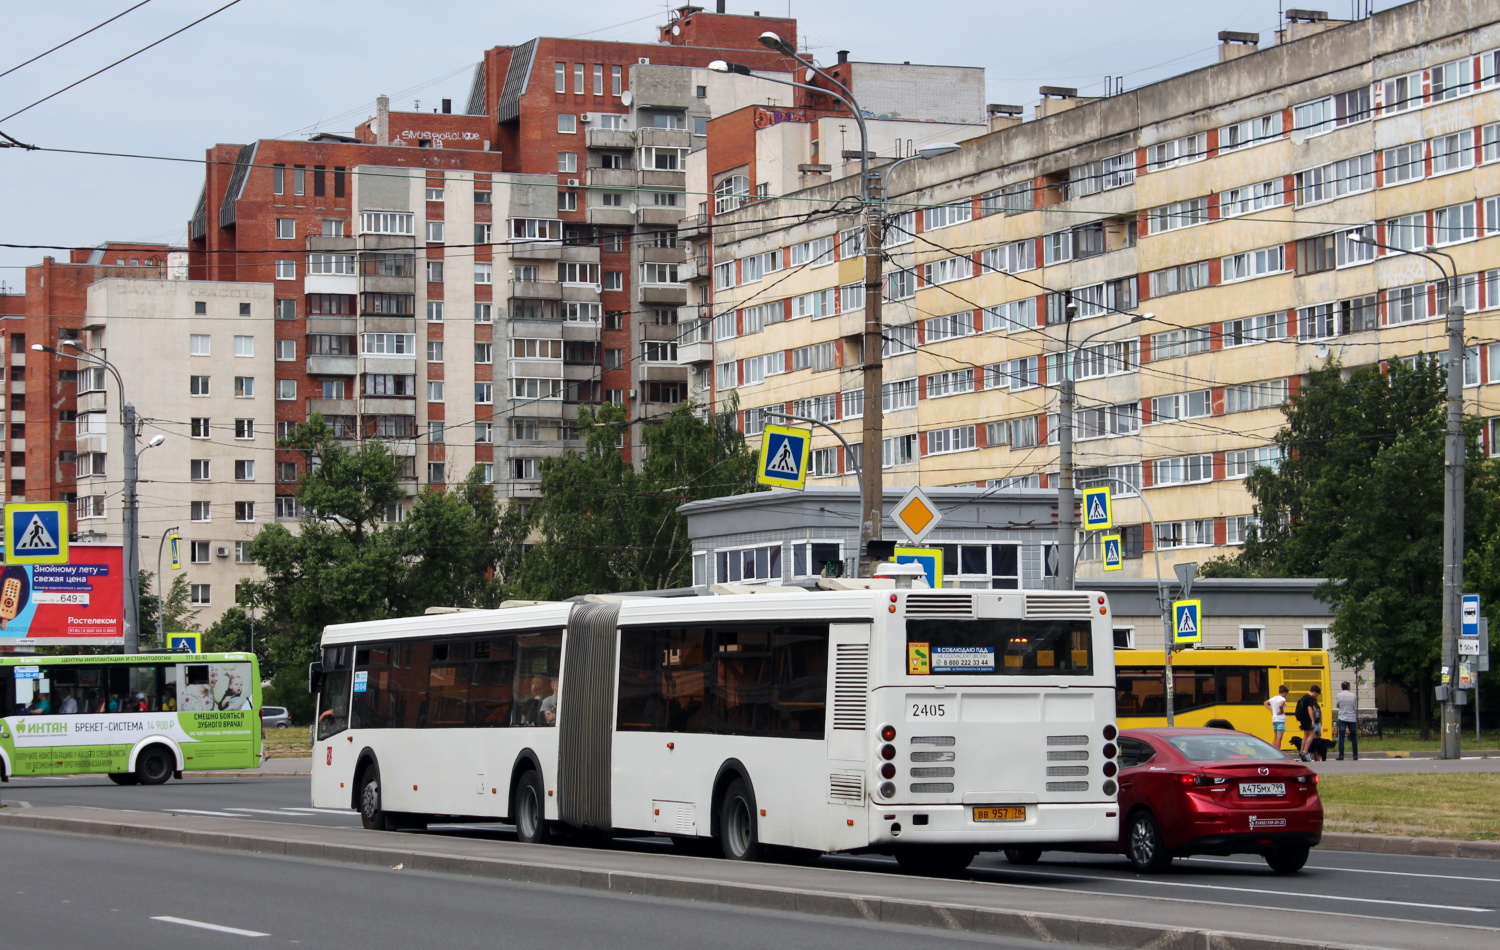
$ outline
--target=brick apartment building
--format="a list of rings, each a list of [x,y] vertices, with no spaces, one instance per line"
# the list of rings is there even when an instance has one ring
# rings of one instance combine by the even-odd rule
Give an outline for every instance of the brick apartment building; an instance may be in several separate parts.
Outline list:
[[[941,158],[904,164],[888,185],[883,405],[866,407],[861,401],[862,260],[852,178],[721,209],[713,221],[713,329],[680,353],[721,408],[737,398],[744,432],[755,437],[767,408],[826,420],[857,449],[864,411],[883,412],[886,484],[1056,489],[1058,396],[1067,306],[1077,307],[1069,338],[1076,356],[1075,462],[1082,485],[1113,477],[1131,575],[1155,574],[1142,552],[1159,551],[1165,564],[1234,552],[1252,519],[1242,480],[1257,465],[1274,465],[1281,406],[1305,374],[1331,357],[1357,366],[1442,352],[1448,284],[1428,261],[1349,241],[1355,228],[1382,244],[1418,249],[1434,245],[1454,258],[1467,311],[1466,411],[1490,419],[1500,412],[1500,121],[1500,26],[1493,9],[1452,0],[1421,0],[1349,23],[1298,10],[1263,50],[1256,35],[1225,34],[1220,64],[1096,101],[1048,88],[1032,121],[1007,106],[992,108],[994,131]],[[832,435],[815,429],[811,485],[852,485],[855,465]],[[980,561],[948,567],[958,583],[988,583],[1001,572]],[[723,162],[704,167],[706,191],[739,172]],[[1097,548],[1085,545],[1080,575],[1098,573]],[[843,200],[849,212],[791,218]],[[1491,451],[1500,451],[1499,418],[1485,434]]]

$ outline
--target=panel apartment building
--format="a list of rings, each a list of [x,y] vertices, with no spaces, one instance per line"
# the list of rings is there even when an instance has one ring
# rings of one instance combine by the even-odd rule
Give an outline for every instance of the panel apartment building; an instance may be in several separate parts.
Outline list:
[[[93,261],[88,252],[30,269],[26,309],[46,319],[11,339],[13,386],[26,385],[25,410],[12,406],[11,420],[26,427],[24,448],[12,446],[14,496],[77,500],[75,531],[108,540],[120,537],[121,438],[117,392],[103,373],[79,372],[76,362],[26,351],[27,344],[77,341],[117,365],[143,422],[140,444],[161,433],[167,441],[141,459],[142,566],[153,569],[154,540],[179,527],[195,605],[208,623],[234,603],[233,585],[248,573],[247,544],[268,520],[294,521],[299,457],[276,448],[276,438],[318,412],[349,442],[378,438],[399,458],[409,495],[464,479],[475,467],[510,497],[535,494],[540,458],[581,446],[575,418],[582,403],[620,402],[638,424],[686,399],[688,370],[675,361],[677,307],[685,302],[675,224],[686,212],[684,159],[711,116],[768,98],[760,81],[707,71],[708,63],[726,56],[783,75],[788,61],[756,42],[765,29],[796,36],[795,20],[709,13],[688,6],[673,13],[657,45],[543,38],[487,51],[476,71],[469,113],[392,111],[385,99],[356,133],[209,148],[203,191],[190,223],[185,273],[168,273],[166,251]]]
[[[1332,358],[1357,366],[1442,352],[1449,287],[1436,267],[1419,258],[1350,241],[1355,231],[1397,248],[1437,247],[1456,261],[1460,302],[1469,310],[1466,411],[1500,416],[1500,78],[1500,26],[1493,7],[1452,0],[1422,0],[1350,23],[1299,10],[1264,50],[1254,34],[1226,34],[1219,64],[1108,98],[1083,101],[1067,90],[1048,89],[1033,121],[997,106],[994,131],[944,157],[904,164],[888,181],[883,405],[861,405],[862,253],[851,178],[727,209],[713,217],[713,338],[682,350],[719,407],[738,406],[743,432],[754,438],[768,409],[818,418],[837,428],[857,452],[864,411],[883,413],[886,484],[1056,489],[1058,392],[1065,348],[1076,348],[1075,457],[1081,485],[1112,480],[1125,530],[1128,575],[1156,573],[1143,552],[1159,553],[1164,564],[1234,552],[1251,523],[1252,505],[1241,480],[1256,466],[1278,464],[1272,438],[1282,423],[1281,406],[1307,373]],[[853,485],[856,463],[832,435],[815,428],[811,485]],[[955,581],[984,583],[994,571],[980,563],[951,567]],[[710,191],[740,172],[723,163],[705,169]],[[1097,548],[1085,545],[1080,575],[1098,573]],[[840,211],[795,218],[843,200]]]

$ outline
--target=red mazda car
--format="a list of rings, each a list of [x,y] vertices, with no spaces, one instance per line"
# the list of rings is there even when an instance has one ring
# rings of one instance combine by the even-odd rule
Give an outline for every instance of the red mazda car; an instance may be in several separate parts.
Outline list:
[[[1119,741],[1121,836],[1115,845],[1065,849],[1123,851],[1137,871],[1154,873],[1167,869],[1174,857],[1195,854],[1225,855],[1242,853],[1261,854],[1275,873],[1291,873],[1300,870],[1321,838],[1323,819],[1317,774],[1256,737],[1230,730],[1211,728],[1147,728],[1121,731]],[[1040,849],[1022,848],[1005,851],[1011,863],[1032,864],[1040,855]]]

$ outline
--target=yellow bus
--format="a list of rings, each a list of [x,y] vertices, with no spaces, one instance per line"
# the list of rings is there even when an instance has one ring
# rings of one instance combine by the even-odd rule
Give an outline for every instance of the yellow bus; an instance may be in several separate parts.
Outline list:
[[[1323,738],[1332,738],[1332,713],[1328,653],[1321,650],[1246,650],[1230,648],[1192,648],[1173,653],[1175,726],[1226,725],[1276,744],[1270,713],[1262,704],[1284,684],[1288,686],[1288,738],[1300,734],[1293,715],[1295,703],[1314,685],[1322,687]],[[1166,726],[1162,650],[1116,649],[1115,656],[1117,682],[1117,723],[1122,728]]]

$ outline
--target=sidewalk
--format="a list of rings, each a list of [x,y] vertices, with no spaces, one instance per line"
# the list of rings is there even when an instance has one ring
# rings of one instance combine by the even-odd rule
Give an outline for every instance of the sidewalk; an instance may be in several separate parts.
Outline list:
[[[1493,929],[1351,916],[1296,909],[1268,913],[1261,907],[1091,893],[1083,906],[1076,892],[1033,885],[955,881],[899,875],[558,846],[546,847],[490,840],[380,832],[189,815],[115,811],[77,807],[48,807],[0,811],[0,827],[104,836],[161,844],[365,865],[374,873],[403,870],[453,874],[622,895],[686,900],[923,927],[955,932],[1101,947],[1162,950],[1255,950],[1292,946],[1314,950],[1442,950],[1493,943]],[[1338,934],[1340,942],[1309,940],[1309,934]]]

